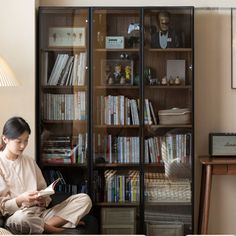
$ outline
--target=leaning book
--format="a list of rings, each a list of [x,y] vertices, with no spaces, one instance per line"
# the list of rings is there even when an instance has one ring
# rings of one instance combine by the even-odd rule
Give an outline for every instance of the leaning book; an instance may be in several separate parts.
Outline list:
[[[60,178],[57,179],[51,183],[48,187],[44,189],[39,191],[38,194],[38,196],[44,196],[42,197],[53,195],[55,193],[55,189],[54,191],[56,184],[62,179]]]

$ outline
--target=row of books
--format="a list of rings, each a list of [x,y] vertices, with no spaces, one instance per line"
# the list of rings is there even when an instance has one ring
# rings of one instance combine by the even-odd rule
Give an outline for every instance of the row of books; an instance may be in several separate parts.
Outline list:
[[[144,139],[145,145],[145,163],[169,163],[175,160],[179,163],[191,164],[191,142],[192,136],[190,132],[185,134],[169,134],[162,136],[156,136]],[[94,137],[94,142],[95,158],[102,157],[106,163],[139,163],[140,157],[140,142],[139,137],[119,136],[115,136],[111,134],[95,134]]]
[[[107,202],[126,202],[124,201],[131,202],[135,202],[139,201],[139,175],[137,171],[133,171],[131,172],[127,175],[121,175],[116,172],[116,171],[112,170],[108,170],[106,171],[105,172],[105,185],[104,200]]]
[[[157,121],[151,101],[148,100],[150,99],[145,99],[144,108],[144,124],[149,125],[157,125]]]
[[[84,91],[78,91],[77,93],[73,94],[44,94],[44,104],[46,104],[44,107],[44,114],[43,116],[45,120],[78,120],[82,121],[86,120],[86,92]]]
[[[191,164],[191,151],[192,149],[191,145],[192,135],[191,133],[188,133],[184,134],[168,134],[164,136],[159,136],[151,137],[147,139],[145,139],[145,163],[159,163],[163,161],[166,163],[173,162],[171,161],[175,160],[179,163],[182,163]]]
[[[43,173],[47,183],[47,185],[49,185],[57,179],[60,178],[60,182],[55,186],[55,190],[56,192],[73,194],[82,193],[87,193],[87,182],[84,182],[86,181],[76,184],[71,184],[66,182],[60,170],[48,169],[48,170],[44,170],[44,172]]]
[[[81,85],[85,85],[86,67],[86,63],[87,57],[85,52],[81,52],[80,54],[71,55],[67,54],[63,54],[59,53],[57,56],[50,75],[48,80],[46,81],[46,85],[57,85],[62,86]],[[46,70],[45,74],[47,74],[48,52],[46,52],[45,57],[45,63],[44,61],[45,66],[44,70]]]
[[[98,135],[94,135],[95,154],[95,158],[99,157],[103,157],[105,162],[108,163],[139,163],[140,157],[140,150],[139,137],[132,137],[114,136],[110,134],[109,135],[97,134]]]
[[[126,97],[122,95],[116,96],[109,95],[107,96],[99,96],[97,99],[97,120],[98,124],[105,125],[139,125],[139,112],[138,103],[139,105],[138,99],[130,98]]]
[[[192,147],[192,135],[189,131],[189,133],[181,134],[169,134],[161,138],[161,152],[162,158],[165,163],[169,163],[176,159],[178,163],[192,164],[191,163]]]
[[[72,164],[85,164],[87,161],[87,133],[80,133],[76,136],[71,137],[67,136],[57,137],[51,138],[47,140],[44,140],[43,145],[42,159],[44,163],[49,163],[53,164],[57,163]]]

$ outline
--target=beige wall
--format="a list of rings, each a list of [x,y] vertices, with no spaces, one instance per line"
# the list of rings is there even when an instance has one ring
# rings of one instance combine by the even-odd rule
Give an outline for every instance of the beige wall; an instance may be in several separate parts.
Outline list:
[[[203,10],[197,9],[195,12],[195,92],[195,120],[196,130],[195,135],[196,155],[200,155],[208,153],[208,132],[236,132],[236,111],[235,107],[236,101],[236,90],[231,89],[231,40],[230,9],[216,10]],[[210,210],[209,233],[226,234],[236,234],[236,229],[235,217],[236,211],[236,206],[234,202],[236,198],[236,176],[215,176],[213,179],[213,184]],[[199,184],[199,165],[196,157],[196,179]]]
[[[15,115],[24,117],[29,123],[32,129],[32,133],[27,150],[30,155],[34,156],[35,142],[34,144],[35,128],[35,73],[35,1],[31,0],[21,0],[23,1],[9,0],[6,1],[2,0],[0,2],[0,47],[0,55],[5,58],[15,73],[17,78],[22,85],[18,87],[4,88],[0,88],[0,130],[1,134],[3,125],[8,118]]]
[[[195,121],[196,133],[195,138],[196,195],[195,197],[196,203],[196,217],[197,215],[200,175],[200,166],[198,160],[198,155],[208,154],[208,133],[213,131],[226,132],[236,132],[236,111],[235,107],[236,101],[236,90],[231,90],[230,57],[230,10],[196,9],[195,14]],[[1,32],[0,45],[0,55],[4,57],[9,63],[15,72],[19,81],[21,82],[21,86],[16,88],[0,88],[0,105],[1,109],[0,116],[0,130],[6,119],[13,115],[21,115],[30,123],[33,132],[28,149],[29,154],[34,155],[35,149],[34,137],[35,135],[35,92],[34,88],[35,84],[35,1],[31,0],[23,0],[19,1],[9,0],[7,1],[1,0],[0,17],[0,28]],[[236,234],[236,226],[235,222],[236,206],[233,201],[236,199],[236,177],[219,176],[213,178],[213,184],[209,228],[209,233],[220,234],[226,233],[231,234]],[[41,0],[39,5],[84,5],[82,6],[102,5],[111,6],[110,1],[60,0],[62,1],[46,0]],[[199,7],[211,7],[224,6],[236,7],[235,1],[186,1],[182,0],[181,5],[193,5]],[[145,6],[149,5],[153,6],[157,5],[154,1],[136,1],[132,0],[128,2],[121,0],[118,5],[134,5]],[[179,5],[177,1],[159,0],[158,5]]]

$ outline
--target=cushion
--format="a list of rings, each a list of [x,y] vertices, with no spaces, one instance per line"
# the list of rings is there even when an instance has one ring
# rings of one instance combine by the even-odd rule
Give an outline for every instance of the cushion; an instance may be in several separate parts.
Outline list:
[[[1,214],[0,212],[0,227],[3,227],[4,223],[4,218]]]

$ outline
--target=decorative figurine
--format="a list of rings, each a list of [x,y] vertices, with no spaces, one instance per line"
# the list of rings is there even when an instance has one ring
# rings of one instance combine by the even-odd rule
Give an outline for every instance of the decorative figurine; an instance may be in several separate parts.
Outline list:
[[[111,81],[111,77],[113,82],[112,84],[123,84],[123,80],[125,80],[125,79],[124,75],[121,70],[121,66],[120,64],[116,64],[114,67],[114,72],[109,75],[108,84],[110,84],[109,81]],[[121,80],[122,78],[122,82]]]
[[[180,80],[179,76],[177,76],[174,82],[176,86],[177,85],[180,85],[181,84],[181,80]]]
[[[132,83],[131,82],[131,68],[128,64],[125,68],[125,79],[128,84]]]
[[[140,26],[139,23],[130,23],[128,29],[128,34],[132,33],[134,31],[139,31],[140,30]]]
[[[181,47],[180,38],[181,38],[176,32],[174,29],[170,28],[171,18],[170,20],[171,16],[170,13],[166,11],[160,11],[157,17],[158,26],[158,30],[154,33],[152,34],[151,41],[151,46],[154,48],[163,48],[161,49],[170,48],[176,48]]]
[[[109,85],[113,85],[114,83],[114,79],[111,77],[109,77],[108,82]]]
[[[120,56],[121,61],[122,60],[127,59],[129,59],[129,55],[126,53],[121,53]]]
[[[161,80],[161,84],[163,85],[167,85],[167,78],[165,77],[164,76]]]

